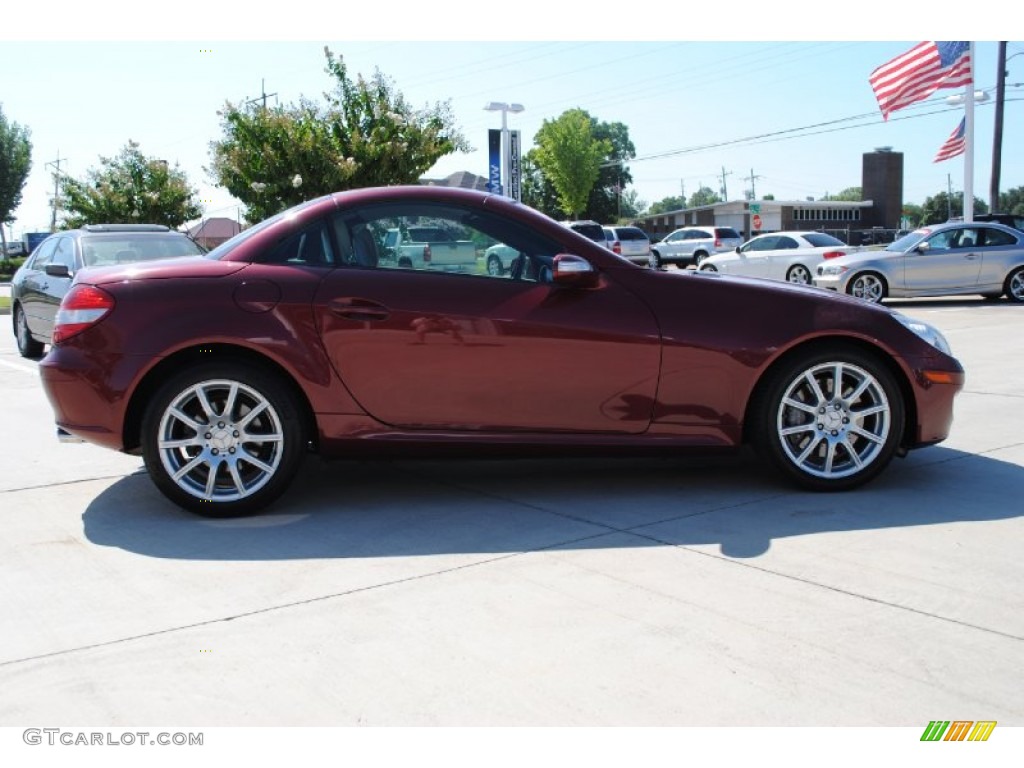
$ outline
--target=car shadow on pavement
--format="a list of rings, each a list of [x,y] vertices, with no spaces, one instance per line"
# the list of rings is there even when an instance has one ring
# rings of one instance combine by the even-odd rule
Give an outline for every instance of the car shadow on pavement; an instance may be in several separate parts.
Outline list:
[[[181,510],[160,496],[144,473],[136,473],[114,483],[90,503],[82,515],[88,541],[152,557],[191,560],[262,560],[399,557],[473,553],[510,553],[548,549],[717,545],[724,556],[748,559],[768,552],[773,540],[834,532],[932,525],[1019,517],[1022,510],[1016,489],[1024,485],[1024,468],[1016,464],[935,446],[898,461],[868,486],[848,493],[811,493],[795,489],[749,455],[691,460],[677,458],[484,461],[356,461],[322,462],[311,456],[286,495],[262,515],[224,520],[204,519]]]

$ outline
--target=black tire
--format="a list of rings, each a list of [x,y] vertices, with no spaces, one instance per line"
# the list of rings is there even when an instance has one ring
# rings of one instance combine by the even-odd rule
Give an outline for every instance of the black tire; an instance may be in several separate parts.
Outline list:
[[[649,255],[648,264],[651,269],[660,269],[662,265],[661,257],[657,251],[652,250]]]
[[[753,441],[757,450],[785,475],[802,487],[818,491],[841,491],[858,487],[878,475],[890,462],[902,441],[905,409],[902,392],[893,374],[879,358],[856,349],[839,346],[833,349],[803,354],[785,363],[770,373],[751,407],[750,415]],[[840,385],[835,396],[837,372]]]
[[[693,264],[698,267],[699,267],[704,260],[708,258],[709,254],[705,252],[701,251],[694,252],[693,260]]]
[[[718,271],[717,267],[712,264],[706,264],[699,267],[699,271],[711,273],[717,273]]]
[[[409,269],[413,268],[412,260],[408,256],[403,256],[398,259],[398,265],[400,268]]]
[[[257,367],[232,361],[203,363],[185,370],[169,379],[155,394],[143,417],[141,440],[145,464],[155,485],[170,501],[201,516],[221,518],[251,514],[270,504],[286,490],[299,468],[306,446],[305,426],[294,397],[278,376]],[[161,445],[162,439],[177,444]]]
[[[20,305],[16,305],[14,311],[14,329],[18,349],[21,356],[27,359],[37,359],[43,356],[44,344],[34,339],[31,335],[23,309]]]
[[[1015,303],[1019,303],[1024,302],[1024,267],[1018,267],[1008,275],[1004,284],[1004,292],[1008,300]]]
[[[791,283],[803,285],[813,285],[813,277],[810,270],[804,265],[800,264],[795,264],[788,269],[786,276],[786,280]]]

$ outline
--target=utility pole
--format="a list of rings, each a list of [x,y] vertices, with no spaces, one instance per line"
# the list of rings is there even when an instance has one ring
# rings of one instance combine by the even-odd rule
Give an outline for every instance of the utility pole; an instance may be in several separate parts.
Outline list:
[[[278,93],[267,94],[265,91],[265,79],[261,77],[261,96],[245,102],[248,105],[261,100],[263,109],[266,109],[267,99],[272,96],[276,97]]]
[[[56,229],[56,222],[59,203],[59,190],[60,168],[62,160],[59,155],[59,150],[57,160],[46,163],[46,167],[55,167],[54,178],[54,194],[52,204],[53,209],[52,213],[50,231],[55,233]],[[68,161],[65,157],[64,162]]]
[[[990,188],[990,211],[995,212],[999,210],[999,192],[1001,168],[1001,152],[1005,93],[1006,61],[1006,40],[998,43],[995,118],[991,177]]]
[[[751,167],[750,176],[745,178],[745,180],[749,180],[751,184],[751,200],[757,200],[756,195],[755,180],[763,177],[759,175],[755,175],[753,170]]]
[[[721,180],[722,180],[721,187],[721,191],[724,201],[728,203],[729,197],[728,199],[726,180],[726,176],[732,174],[732,172],[728,172],[727,173],[723,165],[722,169]]]
[[[683,179],[680,179],[680,183],[681,197],[683,203],[682,207],[685,209],[686,205],[685,184]]]

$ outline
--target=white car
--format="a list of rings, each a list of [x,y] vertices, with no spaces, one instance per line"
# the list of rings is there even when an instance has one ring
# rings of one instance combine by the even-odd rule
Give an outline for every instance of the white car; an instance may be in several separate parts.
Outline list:
[[[803,232],[780,232],[756,236],[732,252],[719,254],[709,257],[701,263],[699,270],[766,278],[807,285],[813,284],[813,276],[819,264],[828,259],[836,258],[861,251],[860,247],[847,245],[837,238],[821,232],[807,231]]]

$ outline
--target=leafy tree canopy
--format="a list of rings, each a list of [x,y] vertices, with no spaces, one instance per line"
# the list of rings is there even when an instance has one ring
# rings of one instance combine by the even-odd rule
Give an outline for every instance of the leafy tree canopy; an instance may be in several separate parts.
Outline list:
[[[176,166],[172,169],[166,161],[144,156],[136,142],[130,141],[115,158],[100,158],[101,168],[88,171],[85,181],[62,177],[60,204],[65,213],[64,226],[72,228],[87,224],[112,223],[151,223],[177,228],[187,221],[199,218],[203,214],[197,200],[198,192],[189,185],[186,175]]]
[[[212,161],[210,170],[216,181],[246,205],[248,219],[255,222],[308,199],[352,188],[416,183],[422,174],[448,153],[470,150],[467,140],[456,130],[448,102],[418,109],[411,107],[389,78],[376,71],[370,79],[350,77],[343,58],[325,48],[326,72],[334,79],[334,90],[324,94],[327,103],[319,104],[304,98],[297,104],[269,109],[257,104],[227,104],[221,112],[223,137],[211,144]]]
[[[692,194],[689,200],[688,207],[692,208],[702,206],[714,204],[722,201],[721,197],[710,188],[702,185],[697,191]]]
[[[951,197],[944,191],[927,198],[922,206],[922,216],[919,226],[942,223],[953,217],[961,217],[963,213],[964,197],[962,192],[957,192]],[[988,207],[983,201],[975,197],[973,210],[975,214],[988,212]]]
[[[599,121],[583,109],[575,109],[562,114],[559,121],[571,112],[585,116],[589,122],[592,140],[605,143],[606,153],[600,160],[597,176],[587,196],[585,204],[577,213],[580,217],[603,222],[614,222],[621,216],[626,218],[631,204],[626,198],[628,185],[632,184],[632,176],[625,162],[635,156],[635,147],[629,138],[628,127],[622,123],[607,123]],[[557,219],[564,215],[558,192],[552,180],[538,161],[543,128],[554,121],[546,121],[535,138],[535,147],[528,152],[523,163],[523,200],[529,205]]]
[[[844,189],[837,193],[833,194],[827,194],[821,198],[824,201],[848,201],[857,202],[863,199],[862,187],[857,186]]]
[[[31,152],[30,131],[16,122],[8,121],[0,104],[0,224],[13,222],[13,213],[20,205],[22,194],[31,166]],[[6,245],[2,227],[0,227],[0,241]]]
[[[536,136],[535,161],[540,170],[553,186],[557,194],[560,209],[572,219],[584,212],[591,192],[599,175],[601,164],[612,151],[611,141],[598,139],[594,136],[590,116],[580,108],[567,111],[554,121],[545,120]]]
[[[1019,215],[1024,215],[1024,187],[1017,187],[999,194],[999,208],[998,212]]]
[[[674,197],[667,197],[652,204],[647,213],[651,215],[681,210],[687,207],[685,199],[679,195]]]

